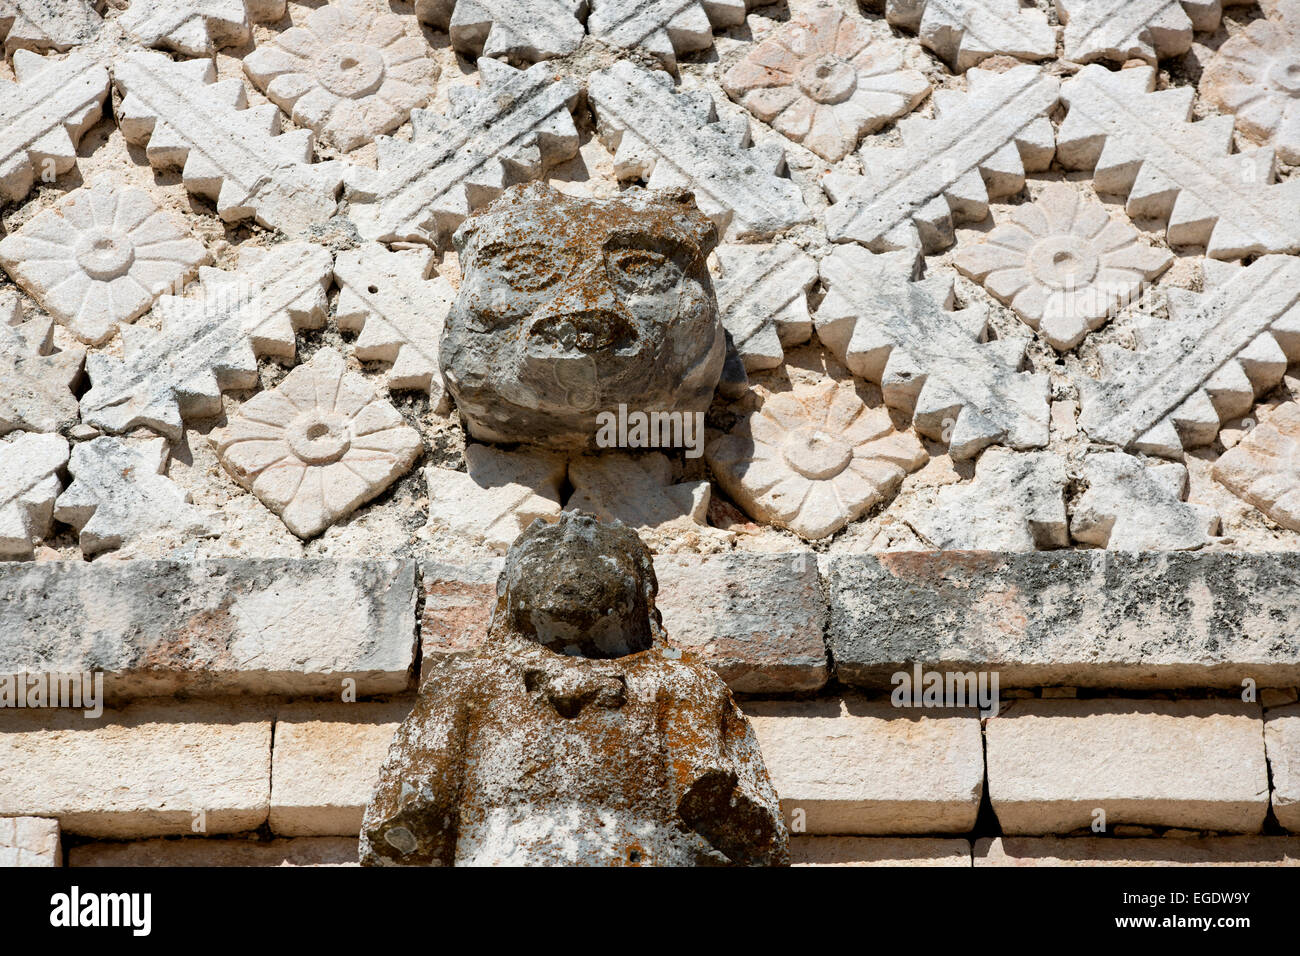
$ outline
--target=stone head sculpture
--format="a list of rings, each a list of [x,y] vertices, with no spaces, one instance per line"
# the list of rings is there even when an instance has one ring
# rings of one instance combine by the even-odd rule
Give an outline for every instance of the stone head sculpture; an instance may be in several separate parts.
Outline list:
[[[706,411],[722,372],[727,345],[705,260],[717,242],[715,226],[696,207],[690,193],[654,193],[636,187],[612,199],[575,199],[540,183],[513,187],[484,210],[468,218],[454,236],[464,278],[442,335],[440,358],[443,375],[472,436],[484,441],[525,442],[572,448],[590,445],[597,431],[596,415],[622,404],[642,411]]]
[[[366,865],[592,865],[788,864],[788,835],[752,730],[719,677],[668,643],[655,607],[656,581],[649,553],[632,530],[570,511],[552,526],[538,520],[513,545],[501,577],[488,640],[474,653],[440,659],[429,671],[414,708],[395,735],[361,828],[360,859]]]

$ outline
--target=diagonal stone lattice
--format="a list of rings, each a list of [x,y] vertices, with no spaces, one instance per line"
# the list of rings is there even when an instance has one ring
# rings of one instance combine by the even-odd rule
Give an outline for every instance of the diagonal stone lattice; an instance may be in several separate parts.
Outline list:
[[[487,204],[511,183],[538,178],[547,166],[576,156],[580,141],[569,110],[576,104],[580,87],[570,79],[557,80],[548,64],[537,64],[523,71],[484,57],[478,61],[481,87],[455,86],[449,90],[451,105],[447,116],[417,108],[411,115],[412,137],[410,142],[377,136],[378,172],[357,170],[348,188],[349,216],[365,239],[443,244],[470,212]]]
[[[622,180],[643,178],[651,189],[690,188],[700,209],[714,221],[721,233],[738,239],[764,238],[813,218],[795,183],[778,175],[785,167],[784,151],[750,146],[749,120],[744,116],[719,121],[714,100],[706,91],[674,92],[671,77],[621,61],[590,78],[588,94],[602,140],[614,151],[615,174]]]
[[[1183,449],[1204,446],[1216,440],[1222,421],[1249,413],[1256,397],[1280,382],[1289,363],[1300,359],[1300,258],[1266,255],[1244,269],[1206,260],[1206,294],[1170,291],[1168,321],[1151,318],[1137,329],[1138,350],[1130,351],[1111,344],[1101,349],[1103,375],[1099,381],[1084,378],[1079,383],[1082,409],[1078,423],[1092,439],[1124,448],[1172,458],[1182,457]]]
[[[1194,31],[1212,31],[1219,25],[1223,6],[1235,0],[1081,0],[1056,0],[1057,15],[1064,26],[1064,52],[1067,59],[1081,64],[1103,59],[1122,63],[1131,59],[1144,59],[1150,62],[1183,54],[1191,48]]]
[[[971,458],[989,444],[1003,443],[1019,450],[1047,446],[1049,429],[1049,376],[1021,370],[1028,340],[1012,338],[986,342],[987,312],[980,306],[953,311],[953,279],[938,275],[911,282],[914,259],[909,251],[875,255],[857,246],[839,246],[821,264],[821,277],[828,291],[815,316],[818,338],[855,374],[881,385],[885,403],[912,416],[916,431],[934,440],[947,442],[952,458]]]
[[[433,275],[433,251],[426,248],[392,252],[379,244],[368,244],[358,249],[338,253],[334,265],[334,279],[340,290],[335,319],[342,330],[360,333],[353,350],[358,360],[390,363],[387,380],[389,389],[422,391],[429,395],[434,411],[446,409],[447,401],[439,365],[439,343],[445,320],[457,293],[443,276]]]
[[[25,198],[39,175],[44,179],[69,172],[76,164],[77,146],[82,136],[100,119],[110,83],[107,70],[76,54],[61,58],[41,56],[20,48],[12,53],[16,82],[0,80],[0,201],[15,202]]]
[[[327,314],[326,290],[333,262],[327,249],[307,243],[281,243],[252,258],[246,253],[237,274],[208,268],[201,271],[202,288],[197,298],[163,297],[156,307],[164,316],[161,333],[134,325],[123,329],[124,359],[100,353],[89,356],[86,367],[93,387],[80,399],[83,420],[109,432],[123,432],[144,425],[177,442],[182,436],[182,418],[220,414],[222,389],[253,387],[258,381],[258,354],[291,360],[295,353],[295,329],[321,327]]]
[[[145,146],[149,162],[156,167],[180,167],[186,188],[213,201],[222,220],[235,221],[252,217],[263,226],[293,233],[332,217],[343,174],[339,163],[312,164],[313,136],[309,130],[296,130],[280,134],[280,112],[272,103],[248,108],[243,82],[237,78],[217,82],[212,60],[173,61],[159,53],[137,52],[120,57],[114,64],[114,79],[125,95],[119,109],[119,125],[128,143]]]
[[[1039,60],[1052,57],[1056,48],[1056,35],[1042,11],[1024,8],[1018,0],[883,0],[885,16],[889,24],[917,33],[923,45],[934,51],[959,73],[994,55],[1005,54],[1028,60]]]
[[[1090,487],[1074,506],[1070,531],[1075,540],[1114,550],[1188,550],[1206,546],[1218,529],[1219,517],[1213,508],[1185,501],[1188,490],[1187,468],[1179,463],[1158,461],[1150,464],[1123,452],[1105,452],[1088,456],[1084,463],[1082,472]]]
[[[1195,90],[1191,86],[1155,91],[1156,71],[1148,66],[1112,72],[1101,65],[1090,65],[1062,85],[1061,98],[1070,107],[1057,136],[1057,158],[1066,168],[1092,170],[1097,192],[1127,196],[1126,210],[1131,217],[1164,220],[1169,244],[1205,246],[1207,255],[1220,259],[1235,259],[1254,254],[1300,252],[1300,179],[1274,184],[1275,160],[1271,148],[1232,155],[1233,117],[1214,116],[1190,123]]]
[[[251,22],[277,21],[286,14],[286,0],[132,0],[131,4],[118,20],[121,26],[135,39],[146,46],[169,48],[190,56],[211,56],[217,49],[245,44],[251,39]]]
[[[0,442],[0,560],[27,559],[33,555],[33,541],[46,537],[50,531],[55,500],[62,488],[58,473],[68,463],[69,447],[63,436],[42,434],[25,434],[7,442]]]
[[[53,353],[53,320],[48,317],[36,317],[22,324],[10,325],[0,323],[0,435],[16,430],[35,432],[55,432],[75,423],[78,417],[77,400],[70,389],[81,373],[84,360],[84,350],[74,348]]]
[[[1214,465],[1213,473],[1216,480],[1238,496],[1254,506],[1283,528],[1300,532],[1300,405],[1293,401],[1279,406],[1268,419],[1250,431],[1242,441],[1228,450]]]
[[[16,49],[41,50],[66,50],[94,39],[103,23],[100,13],[104,5],[103,0],[0,0],[0,37],[4,38],[6,51],[11,52]]]
[[[748,7],[757,4],[758,0],[591,0],[591,12],[587,20],[588,33],[607,44],[626,49],[641,49],[655,56],[670,69],[675,69],[677,55],[709,49],[713,44],[713,29],[743,25]]]
[[[533,62],[571,54],[578,48],[586,33],[583,22],[588,6],[587,0],[416,0],[415,13],[418,18],[449,34],[452,45],[457,51],[475,56],[495,57]]]
[[[907,117],[898,124],[902,147],[867,147],[859,151],[866,176],[827,176],[826,188],[834,204],[826,212],[827,235],[835,242],[857,241],[876,251],[919,247],[928,252],[938,252],[954,243],[953,221],[979,221],[987,217],[989,200],[1017,193],[1024,185],[1026,171],[1042,171],[1049,167],[1054,151],[1053,130],[1048,115],[1059,99],[1059,81],[1025,64],[998,75],[978,68],[968,72],[968,93],[940,89],[933,94],[936,118]]]
[[[783,362],[785,349],[808,341],[813,332],[806,294],[818,280],[818,265],[812,257],[789,242],[771,245],[726,244],[716,250],[720,273],[713,280],[720,316],[747,371],[779,367]]]

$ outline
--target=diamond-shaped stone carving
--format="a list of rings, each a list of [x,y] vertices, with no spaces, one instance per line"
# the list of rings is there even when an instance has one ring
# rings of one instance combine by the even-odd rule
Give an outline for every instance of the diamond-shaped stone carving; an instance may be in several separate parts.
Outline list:
[[[808,15],[781,27],[728,71],[721,82],[728,94],[773,128],[833,163],[843,158],[857,146],[862,137],[916,107],[931,88],[922,72],[904,68],[901,49],[882,41],[875,42],[859,23],[835,8],[818,7]]]
[[[440,467],[427,467],[424,472],[429,496],[429,527],[445,528],[501,553],[536,519],[554,521],[561,513],[560,486],[568,467],[563,456],[544,452],[505,451],[481,444],[470,444],[465,451],[467,473]]]
[[[706,456],[722,488],[755,519],[783,527],[808,540],[827,537],[896,494],[906,474],[922,466],[928,458],[919,440],[910,433],[895,431],[887,409],[866,407],[850,383],[827,382],[789,392],[764,395],[762,408],[742,417],[733,429],[710,444]]]
[[[90,188],[77,189],[0,242],[0,265],[45,308],[82,341],[95,345],[106,341],[121,323],[133,322],[165,292],[178,290],[191,279],[207,255],[202,243],[191,237],[182,223],[161,209],[143,190],[103,182]]]
[[[57,472],[68,463],[69,447],[65,438],[57,435],[25,434],[8,441],[0,441],[0,560],[26,559],[32,557],[34,541],[49,536],[55,500],[62,488]]]
[[[133,38],[146,46],[169,48],[192,57],[211,56],[217,49],[247,43],[251,38],[251,21],[265,22],[278,20],[286,14],[286,0],[132,0],[118,21]]]
[[[0,80],[0,198],[11,203],[25,198],[39,176],[45,179],[66,173],[76,165],[77,146],[83,134],[99,121],[109,86],[108,71],[76,53],[65,57],[43,57],[22,48],[13,52],[13,66],[17,82]]]
[[[1270,417],[1250,431],[1244,439],[1225,453],[1214,465],[1213,476],[1236,495],[1252,504],[1281,527],[1300,532],[1300,403],[1288,402],[1275,409]]]
[[[785,167],[784,151],[749,146],[749,125],[746,117],[719,121],[712,97],[706,91],[674,92],[671,77],[621,61],[590,78],[588,93],[603,141],[615,152],[615,172],[621,180],[644,179],[651,189],[690,188],[700,209],[714,221],[721,233],[737,238],[763,238],[812,218],[795,182],[777,176]]]
[[[182,418],[218,415],[222,410],[221,390],[256,386],[258,378],[257,354],[292,360],[295,353],[295,329],[321,327],[327,315],[326,289],[332,269],[332,258],[325,248],[302,242],[288,242],[243,254],[238,273],[201,269],[202,288],[196,298],[162,297],[157,306],[164,319],[161,333],[136,326],[123,327],[123,358],[95,352],[86,363],[92,387],[80,400],[83,420],[107,431],[124,432],[143,424],[176,441],[182,436]]]
[[[1036,202],[1018,207],[982,242],[959,250],[952,261],[958,270],[983,283],[990,293],[1009,306],[1057,350],[1070,350],[1123,306],[1136,300],[1144,284],[1166,270],[1174,259],[1168,251],[1139,243],[1137,230],[1126,222],[1111,218],[1104,207],[1063,182],[1048,184]]]
[[[65,50],[92,40],[102,25],[103,0],[0,0],[0,34],[5,40],[6,51],[11,52],[16,49],[41,50]]]
[[[58,431],[76,422],[78,417],[78,403],[70,389],[81,373],[85,355],[81,348],[53,352],[53,321],[48,317],[36,317],[22,324],[10,325],[0,324],[0,435],[16,430],[39,432]]]
[[[324,347],[309,362],[294,369],[277,388],[262,392],[244,404],[226,427],[214,431],[210,437],[227,472],[281,518],[290,531],[304,540],[315,536],[378,495],[409,470],[423,450],[418,431],[408,425],[393,406],[377,396],[368,381],[348,369],[341,354]]]
[[[362,0],[337,0],[329,5],[316,8],[302,22],[270,42],[264,43],[242,60],[245,73],[297,123],[315,131],[321,142],[349,152],[404,123],[414,108],[426,105],[439,72],[422,37],[408,34],[403,18],[390,14],[376,15],[373,5]]]
[[[1070,530],[1076,540],[1115,550],[1189,550],[1207,545],[1218,529],[1219,517],[1213,508],[1184,501],[1188,491],[1188,472],[1182,464],[1162,461],[1147,463],[1122,451],[1090,455],[1084,462],[1083,473],[1090,487],[1074,506]]]
[[[898,123],[902,147],[873,147],[860,150],[865,176],[828,176],[824,184],[834,204],[825,213],[828,236],[836,242],[857,241],[876,251],[919,247],[934,253],[953,244],[953,221],[980,221],[988,215],[988,200],[1017,193],[1024,185],[1026,171],[1042,171],[1050,165],[1054,150],[1054,134],[1048,115],[1059,99],[1059,81],[1028,64],[999,74],[976,68],[967,74],[968,93],[942,89],[933,95],[936,118],[908,117]]]
[[[783,361],[785,349],[808,341],[812,333],[812,323],[806,295],[818,279],[818,266],[813,258],[790,242],[771,245],[726,244],[716,250],[719,268],[714,284],[720,316],[747,371],[779,367]]]
[[[881,385],[886,404],[911,415],[916,431],[937,441],[947,441],[952,458],[971,458],[988,444],[1001,443],[1020,449],[1047,446],[1049,429],[1049,376],[1022,370],[1027,340],[1010,337],[987,342],[987,311],[978,305],[954,311],[952,278],[937,274],[912,283],[913,257],[908,251],[874,255],[861,247],[840,246],[820,264],[822,278],[829,291],[815,315],[818,337],[853,373]]]
[[[993,55],[1005,54],[1028,60],[1039,60],[1052,57],[1056,48],[1056,36],[1042,11],[1022,6],[1018,0],[884,0],[885,14],[889,24],[916,32],[923,45],[934,51],[956,70],[962,72]]]
[[[489,203],[512,182],[538,178],[548,166],[571,158],[578,152],[578,134],[569,111],[580,91],[572,80],[556,80],[552,69],[542,62],[522,71],[485,57],[479,60],[480,87],[456,86],[449,90],[451,105],[448,115],[417,109],[411,114],[412,136],[410,143],[384,136],[378,138],[378,173],[355,172],[349,184],[350,216],[364,238],[383,241],[412,241],[443,245],[469,213]]]
[[[214,202],[221,218],[230,222],[252,217],[265,226],[293,233],[332,217],[343,174],[338,163],[312,164],[313,134],[308,129],[281,133],[281,115],[273,103],[248,108],[244,83],[237,77],[217,82],[212,60],[172,61],[160,53],[138,52],[122,56],[114,63],[114,79],[124,94],[118,113],[121,131],[130,144],[143,145],[150,164],[156,167],[179,167],[187,189]]]
[[[608,45],[628,49],[641,49],[655,56],[670,69],[675,69],[677,55],[708,49],[713,45],[713,29],[744,24],[747,7],[755,4],[758,0],[591,0],[591,12],[587,20],[587,29],[590,34]]]
[[[333,273],[340,290],[335,319],[342,330],[360,333],[353,350],[359,360],[389,362],[388,387],[394,390],[414,390],[428,393],[434,410],[445,409],[447,399],[439,366],[439,340],[456,292],[444,277],[433,274],[433,252],[425,248],[391,252],[378,243],[337,254]]]
[[[89,557],[159,533],[172,533],[184,536],[209,536],[217,533],[218,521],[190,503],[190,495],[164,475],[169,455],[168,444],[162,437],[141,442],[112,437],[102,437],[74,446],[68,468],[74,480],[55,502],[54,517],[78,530],[82,552]]]
[[[583,21],[588,7],[588,0],[416,0],[415,14],[418,18],[448,33],[453,47],[460,52],[473,55],[533,62],[574,53],[585,36]]]

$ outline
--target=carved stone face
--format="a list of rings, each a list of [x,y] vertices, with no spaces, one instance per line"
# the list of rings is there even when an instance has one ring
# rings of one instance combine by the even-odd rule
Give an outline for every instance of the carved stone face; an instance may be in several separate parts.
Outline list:
[[[603,524],[591,516],[567,511],[555,525],[537,521],[515,542],[498,583],[498,604],[492,632],[534,642],[562,654],[592,658],[619,657],[649,649],[659,631],[659,619],[653,602],[658,588],[650,554],[635,532],[619,524]]]
[[[481,440],[581,447],[594,441],[597,413],[626,405],[631,411],[706,411],[721,373],[726,343],[705,261],[717,239],[714,228],[688,195],[662,195],[634,189],[612,200],[574,199],[541,184],[512,188],[489,208],[467,220],[455,237],[464,279],[443,334],[440,359],[444,377],[473,436]]]

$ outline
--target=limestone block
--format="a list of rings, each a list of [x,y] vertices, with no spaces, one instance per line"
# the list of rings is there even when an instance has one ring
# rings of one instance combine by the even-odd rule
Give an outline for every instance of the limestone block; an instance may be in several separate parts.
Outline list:
[[[158,839],[129,842],[91,842],[69,850],[69,867],[283,867],[358,866],[356,838],[323,837],[253,841],[233,836],[229,839],[211,838]]]
[[[467,473],[440,467],[428,467],[424,472],[429,498],[429,526],[444,528],[502,553],[536,519],[553,520],[561,513],[560,487],[567,470],[565,459],[560,455],[520,451],[508,453],[486,445],[469,445],[466,450]]]
[[[983,789],[984,763],[979,720],[974,710],[912,711],[853,697],[807,701],[749,701],[743,707],[752,722],[788,824],[796,833],[845,835],[965,832],[973,827]]]
[[[1272,803],[1273,813],[1279,824],[1291,832],[1300,833],[1300,705],[1292,704],[1288,706],[1269,708],[1265,714],[1265,740],[1272,785]]]
[[[596,515],[603,521],[619,520],[639,531],[645,541],[662,552],[680,548],[720,546],[735,537],[730,533],[708,526],[707,519],[711,485],[707,480],[673,482],[671,462],[658,452],[635,456],[606,451],[598,456],[582,456],[570,460],[568,476],[574,490],[565,505],[566,510],[577,510]]]
[[[417,17],[448,33],[453,47],[463,53],[479,56],[535,61],[568,55],[576,51],[586,33],[582,20],[588,7],[586,0],[416,0],[415,11]]]
[[[32,558],[35,543],[50,534],[55,500],[62,488],[58,472],[68,463],[69,449],[67,441],[59,435],[23,434],[7,442],[0,442],[0,560]]]
[[[37,50],[64,50],[93,40],[102,25],[103,0],[0,0],[0,36],[4,37],[6,52],[11,53],[16,49]]]
[[[1237,495],[1252,504],[1281,527],[1300,532],[1300,403],[1288,402],[1276,408],[1268,419],[1251,430],[1242,441],[1232,447],[1214,463],[1214,478]]]
[[[721,319],[747,371],[778,367],[784,362],[784,349],[809,341],[812,334],[812,323],[806,295],[819,278],[815,259],[789,242],[764,245],[728,243],[715,250],[720,273],[713,278]]]
[[[284,17],[286,10],[286,0],[135,0],[119,19],[120,25],[135,39],[146,46],[168,48],[193,57],[210,57],[218,48],[243,45],[251,39],[251,21],[274,21]]]
[[[60,841],[60,828],[57,820],[44,818],[43,817],[0,817],[0,867],[6,868],[21,867],[58,867],[62,865],[63,858]]]
[[[984,838],[975,842],[974,863],[975,867],[994,866],[1112,866],[1135,867],[1202,866],[1300,866],[1300,838],[1241,836],[1201,838],[1062,838],[1012,837]]]
[[[939,54],[954,70],[963,71],[992,55],[1005,54],[1028,60],[1038,60],[1053,57],[1056,46],[1056,36],[1042,11],[1022,6],[1014,0],[884,0],[885,17],[891,25],[915,31],[925,46]]]
[[[1183,54],[1191,48],[1194,30],[1215,30],[1221,14],[1220,0],[1182,0],[1176,3],[1165,0],[1055,0],[1059,20],[1064,26],[1064,52],[1067,59],[1081,64],[1103,59],[1121,63],[1131,59],[1144,59],[1150,62]]]
[[[675,69],[677,54],[709,49],[713,42],[713,29],[744,24],[747,7],[758,4],[758,0],[591,0],[591,11],[587,20],[588,32],[605,44],[625,49],[640,49],[656,57],[670,69]]]
[[[1175,462],[1148,463],[1119,451],[1092,455],[1085,459],[1083,473],[1090,487],[1074,506],[1070,530],[1076,540],[1104,547],[1126,550],[1187,550],[1205,546],[1218,531],[1219,519],[1217,512],[1209,506],[1184,502],[1188,487],[1187,467]]]
[[[985,725],[989,795],[1003,832],[1010,835],[1061,834],[1093,825],[1096,810],[1104,811],[1106,827],[1129,824],[1257,834],[1268,810],[1269,783],[1263,744],[1263,723],[1261,707],[1236,700],[1107,700],[1023,700],[1010,702]]]
[[[792,866],[817,867],[831,866],[888,867],[971,867],[971,844],[966,840],[915,837],[911,838],[811,836],[793,836],[791,842]]]
[[[82,349],[53,350],[53,319],[38,316],[19,324],[0,323],[0,435],[16,430],[36,432],[55,432],[71,425],[78,420],[78,402],[70,389],[80,376],[85,356]]]

